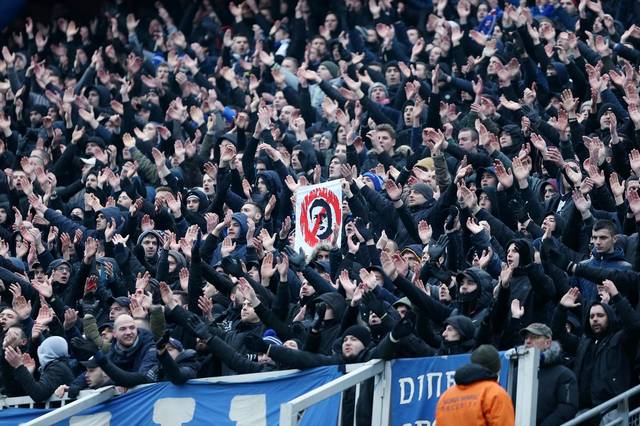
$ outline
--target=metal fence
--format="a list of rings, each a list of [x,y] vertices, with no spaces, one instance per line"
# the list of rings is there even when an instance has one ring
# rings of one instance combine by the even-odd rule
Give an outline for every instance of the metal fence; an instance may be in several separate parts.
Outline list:
[[[391,407],[392,370],[391,363],[380,360],[372,360],[366,363],[346,365],[346,374],[326,384],[281,405],[280,410],[279,425],[290,426],[298,425],[301,413],[310,407],[326,399],[338,394],[344,395],[345,391],[355,387],[355,397],[358,398],[360,387],[366,380],[374,379],[374,388],[372,410],[372,426],[388,426],[393,418]],[[516,410],[516,426],[528,426],[535,423],[537,392],[537,374],[539,359],[539,350],[532,349],[511,353],[510,360],[508,390],[514,399]],[[118,394],[114,386],[110,386],[98,390],[83,392],[76,401],[54,397],[43,407],[55,409],[23,425],[27,426],[43,426],[55,424],[76,415],[89,408],[107,401]],[[252,374],[202,379],[196,380],[212,383],[243,383],[256,381],[269,377],[276,377],[291,374],[294,370]],[[0,399],[0,409],[12,407],[43,408],[27,397]],[[138,389],[149,385],[143,385],[128,391],[134,392]],[[337,423],[342,424],[341,412]],[[517,387],[516,383],[527,384]]]
[[[640,406],[630,410],[630,401],[633,397],[637,400],[640,395],[640,384],[611,399],[579,415],[572,420],[563,424],[563,426],[574,426],[592,424],[599,422],[600,426],[612,426],[616,425],[623,426],[640,426]]]

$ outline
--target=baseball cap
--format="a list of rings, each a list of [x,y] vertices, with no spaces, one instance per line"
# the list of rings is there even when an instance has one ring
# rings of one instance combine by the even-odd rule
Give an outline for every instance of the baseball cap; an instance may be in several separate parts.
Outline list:
[[[115,297],[110,297],[107,301],[108,305],[110,306],[114,303],[116,303],[124,307],[129,307],[130,305],[130,299],[124,296],[120,296],[120,297],[113,298]]]
[[[81,364],[86,368],[95,368],[99,367],[99,365],[96,360],[94,356],[92,356],[92,357],[85,361],[80,361],[80,365]]]
[[[548,338],[552,338],[552,330],[546,324],[540,323],[533,323],[528,326],[522,329],[520,332],[521,335],[525,335],[527,333],[533,334],[539,336],[543,336]]]

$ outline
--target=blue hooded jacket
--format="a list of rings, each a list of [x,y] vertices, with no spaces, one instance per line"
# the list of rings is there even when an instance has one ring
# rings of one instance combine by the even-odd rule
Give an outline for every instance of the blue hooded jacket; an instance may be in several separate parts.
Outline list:
[[[246,236],[248,229],[248,217],[243,213],[237,212],[232,215],[232,220],[237,222],[240,226],[240,234],[236,240],[235,238],[236,248],[231,252],[230,256],[239,260],[246,261],[247,250],[246,243]],[[216,248],[212,257],[211,264],[212,266],[216,266],[221,263],[222,259],[221,250],[221,241]],[[226,230],[225,235],[226,237]]]

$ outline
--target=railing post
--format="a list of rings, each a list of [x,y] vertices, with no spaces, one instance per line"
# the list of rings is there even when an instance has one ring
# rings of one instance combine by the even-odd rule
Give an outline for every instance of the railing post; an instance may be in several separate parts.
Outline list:
[[[389,426],[390,422],[391,397],[391,391],[393,383],[393,379],[391,361],[386,361],[385,364],[384,374],[383,376],[385,385],[381,403],[382,405],[382,410],[380,418],[380,426]]]
[[[624,399],[618,402],[617,407],[618,414],[622,416],[621,420],[618,424],[622,426],[629,426],[629,404],[628,397],[625,397]]]
[[[536,425],[536,415],[538,391],[538,372],[540,357],[540,351],[536,348],[528,348],[518,354],[517,386],[515,411],[516,415],[516,426]]]
[[[384,402],[385,389],[389,386],[388,379],[385,374],[386,373],[386,369],[374,376],[374,389],[372,405],[372,426],[382,426],[383,422]],[[385,365],[386,368],[386,362]]]

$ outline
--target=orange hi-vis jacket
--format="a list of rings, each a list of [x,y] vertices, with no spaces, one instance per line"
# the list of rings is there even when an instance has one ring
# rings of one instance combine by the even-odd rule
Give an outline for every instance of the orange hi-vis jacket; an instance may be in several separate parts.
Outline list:
[[[514,409],[510,396],[495,380],[482,380],[467,384],[456,385],[448,389],[439,399],[436,410],[436,426],[482,426],[486,425],[499,426],[513,426],[515,421]]]

